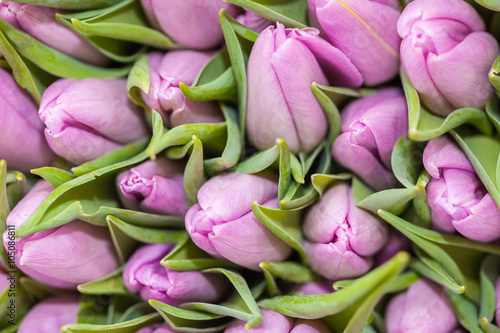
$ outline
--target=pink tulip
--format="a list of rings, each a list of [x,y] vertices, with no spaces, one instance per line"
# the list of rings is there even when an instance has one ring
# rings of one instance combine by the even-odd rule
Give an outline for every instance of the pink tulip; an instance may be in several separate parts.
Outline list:
[[[65,295],[63,296],[53,296],[42,301],[32,308],[22,320],[17,332],[20,333],[50,333],[61,332],[62,326],[77,323],[77,317],[79,309],[79,297],[76,295]]]

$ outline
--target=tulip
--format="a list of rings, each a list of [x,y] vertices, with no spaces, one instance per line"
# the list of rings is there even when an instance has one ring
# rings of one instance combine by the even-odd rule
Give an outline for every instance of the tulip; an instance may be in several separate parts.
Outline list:
[[[400,90],[396,88],[382,89],[374,95],[362,98],[351,103],[341,112],[342,133],[336,140],[332,148],[332,154],[339,164],[351,170],[375,190],[382,190],[396,186],[398,182],[391,170],[391,156],[394,145],[401,136],[405,136],[408,131],[408,123],[406,99]]]
[[[90,78],[82,80],[62,79],[57,81],[47,88],[42,98],[39,114],[40,118],[46,124],[45,135],[50,147],[55,153],[76,164],[87,162],[119,148],[126,144],[145,138],[147,134],[147,129],[143,121],[138,108],[129,101],[126,91],[126,79],[96,79]]]
[[[29,34],[41,42],[57,50],[67,54],[79,60],[97,65],[104,65],[110,61],[96,48],[69,28],[58,21],[55,16],[58,11],[53,8],[28,4],[24,4],[13,2],[0,2],[0,17],[16,28]]]
[[[13,238],[10,227],[4,232],[3,238],[5,249],[14,252],[16,266],[27,275],[40,282],[56,288],[67,289],[75,289],[78,285],[98,279],[110,273],[119,267],[118,259],[108,229],[76,220],[55,228],[38,232],[22,238]],[[7,217],[6,224],[17,230],[36,209],[54,188],[46,181],[39,181],[14,208]]]
[[[262,32],[264,29],[273,24],[272,22],[257,14],[256,13],[249,10],[244,10],[246,11],[242,14],[241,14],[236,18],[238,22],[251,29],[258,32]]]
[[[400,40],[397,30],[397,22],[400,15],[396,1],[365,0],[361,1],[347,0],[308,0],[312,24],[320,30],[323,36],[346,55],[359,70],[368,86],[373,86],[390,80],[399,72],[399,52]]]
[[[160,324],[154,325],[151,327],[147,327],[140,330],[135,333],[177,333],[166,323],[165,323],[161,325]]]
[[[282,315],[280,313],[268,310],[260,310],[263,317],[263,321],[262,325],[246,330],[245,327],[246,322],[239,320],[234,321],[224,332],[227,333],[266,333],[270,332],[277,333],[329,333],[330,331],[320,320],[312,320],[296,319]]]
[[[172,305],[178,305],[185,302],[197,301],[198,302],[215,302],[225,295],[228,285],[227,280],[215,274],[205,274],[198,271],[175,271],[161,265],[160,262],[173,248],[174,244],[153,244],[143,246],[136,251],[129,260],[126,265],[123,274],[124,284],[128,290],[135,293],[140,292],[141,297],[146,301],[153,299]]]
[[[274,146],[276,138],[284,139],[293,153],[301,152],[309,152],[315,148],[326,135],[328,127],[326,117],[311,88],[313,82],[324,85],[329,84],[348,87],[359,87],[362,83],[362,78],[358,70],[343,53],[318,36],[318,31],[314,29],[303,30],[295,29],[286,29],[279,22],[276,29],[271,25],[260,34],[254,45],[249,58],[247,71],[248,81],[248,91],[246,121],[249,141],[260,150]]]
[[[431,281],[420,279],[409,287],[407,291],[398,295],[391,300],[386,311],[386,324],[388,333],[414,332],[417,333],[452,333],[458,323],[451,304],[445,295],[445,290],[440,286]]]
[[[0,158],[6,160],[9,168],[27,172],[31,169],[51,164],[55,156],[49,147],[43,135],[43,124],[37,116],[37,108],[26,92],[17,85],[12,76],[0,67],[0,134]]]
[[[257,175],[233,173],[229,173],[211,178],[202,186],[197,195],[198,204],[192,206],[186,215],[186,228],[195,244],[205,251],[217,257],[223,257],[241,266],[259,271],[259,263],[264,262],[283,261],[291,253],[291,248],[278,238],[257,219],[253,213],[251,208],[253,201],[267,207],[278,208],[277,192],[278,188],[274,179],[267,175]]]
[[[321,280],[319,281],[313,281],[303,284],[299,287],[297,291],[302,294],[305,295],[329,294],[334,292],[333,286],[333,282],[332,282],[325,280]]]
[[[487,191],[465,155],[457,146],[446,137],[442,136],[431,140],[427,145],[423,154],[424,167],[432,178],[426,187],[428,202],[430,207],[433,226],[440,231],[451,233],[457,231],[467,238],[482,242],[489,242],[500,238],[500,209]]]
[[[238,13],[240,9],[234,5],[223,3],[223,0],[141,0],[142,5],[151,24],[166,33],[174,41],[192,49],[204,50],[213,48],[222,42],[223,36],[219,21],[219,13],[220,9],[224,8],[233,16]]]
[[[398,31],[403,40],[401,47],[401,60],[403,68],[418,92],[423,103],[435,113],[444,117],[455,109],[465,107],[483,108],[488,100],[494,96],[494,89],[489,82],[488,75],[491,66],[499,52],[498,43],[492,35],[484,31],[485,25],[482,19],[472,6],[462,0],[417,0],[412,2],[405,8],[398,22]]]
[[[116,182],[120,199],[126,208],[134,210],[141,210],[146,212],[171,215],[184,216],[189,207],[184,194],[183,176],[184,166],[180,163],[176,162],[160,157],[154,161],[148,161],[121,173],[117,178]]]
[[[389,260],[400,251],[404,251],[409,252],[411,251],[411,242],[405,236],[395,229],[391,229],[389,233],[388,239],[384,247],[377,253],[376,258],[376,264],[381,265]]]
[[[208,53],[195,51],[171,51],[164,55],[157,53],[153,53],[149,54],[148,59],[150,74],[150,85],[148,93],[141,92],[141,96],[150,109],[154,109],[161,114],[164,124],[169,128],[184,124],[195,123],[209,123],[220,122],[224,120],[221,112],[216,102],[197,102],[187,99],[178,86],[182,82],[187,85],[191,85],[202,68],[209,60],[212,54]]]
[[[387,239],[387,232],[383,224],[374,216],[355,205],[350,186],[345,183],[339,183],[326,191],[319,202],[313,206],[306,214],[303,229],[306,240],[304,240],[304,248],[307,254],[309,264],[311,268],[327,279],[336,280],[358,277],[369,270],[373,261],[371,257],[377,253],[385,244]]]
[[[79,297],[76,295],[65,295],[61,296],[53,296],[42,301],[32,308],[30,312],[24,317],[17,331],[19,333],[31,333],[35,332],[40,333],[48,333],[61,332],[61,327],[67,325],[77,323],[77,319],[79,308]]]

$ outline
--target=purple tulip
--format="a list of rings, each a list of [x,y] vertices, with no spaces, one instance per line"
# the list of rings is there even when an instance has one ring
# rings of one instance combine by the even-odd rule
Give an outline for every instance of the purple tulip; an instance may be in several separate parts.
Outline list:
[[[432,178],[427,186],[427,197],[431,212],[433,226],[440,231],[451,233],[457,231],[467,238],[482,242],[489,242],[500,238],[500,209],[487,191],[465,155],[457,146],[446,137],[442,136],[431,140],[427,145],[423,154],[424,167]]]
[[[78,285],[98,279],[110,273],[119,267],[118,259],[108,229],[76,220],[59,227],[38,232],[22,238],[13,238],[12,229],[8,228],[3,235],[4,248],[9,252],[14,252],[16,266],[27,275],[40,282],[56,288],[67,289],[75,289]],[[39,181],[15,207],[7,217],[7,226],[12,226],[17,230],[36,209],[54,188],[46,181]]]
[[[278,238],[257,219],[253,213],[251,208],[253,201],[267,207],[278,208],[277,192],[278,188],[274,179],[266,175],[257,175],[234,173],[229,173],[214,177],[206,182],[198,192],[198,204],[192,206],[186,215],[186,228],[192,239],[197,246],[214,256],[223,257],[241,266],[259,271],[259,263],[266,261],[282,261],[290,254],[291,248]]]
[[[189,208],[184,194],[183,175],[184,168],[183,164],[160,156],[158,159],[145,162],[118,175],[116,183],[121,201],[126,208],[134,210],[141,210],[146,212],[171,215],[184,216]]]
[[[31,169],[44,166],[51,164],[55,156],[49,147],[43,135],[43,124],[39,119],[37,115],[37,108],[26,92],[20,87],[16,83],[13,77],[0,67],[0,134],[0,158],[6,160],[9,168],[27,172]]]
[[[16,28],[29,34],[41,42],[57,50],[67,54],[79,60],[97,65],[105,65],[110,60],[88,42],[69,28],[57,21],[55,15],[59,10],[42,6],[12,2],[2,2],[0,5],[0,17]]]
[[[312,320],[296,319],[289,317],[287,317],[277,312],[260,309],[263,317],[263,321],[262,325],[246,330],[245,327],[246,322],[239,320],[234,321],[224,332],[227,333],[267,333],[271,332],[276,333],[328,333],[331,331],[319,320]]]
[[[198,102],[192,101],[186,98],[179,87],[180,82],[191,85],[202,68],[208,62],[211,57],[211,53],[192,51],[171,51],[164,55],[157,53],[153,53],[149,54],[148,59],[150,74],[150,86],[148,94],[141,92],[142,97],[149,108],[157,111],[161,114],[164,124],[170,128],[183,124],[198,123],[212,123],[224,121],[222,114],[216,102]]]
[[[161,265],[160,262],[173,248],[174,244],[153,244],[151,245],[145,245],[136,251],[126,264],[123,275],[124,283],[128,290],[135,293],[140,292],[141,297],[146,301],[153,299],[172,305],[178,305],[185,302],[197,301],[198,302],[215,302],[224,296],[228,286],[227,280],[216,274],[207,274],[196,271],[175,271]]]
[[[408,238],[407,238],[401,233],[395,229],[391,229],[389,233],[388,239],[384,247],[377,253],[376,257],[376,264],[381,265],[389,260],[400,251],[404,251],[409,252],[411,251],[411,243]]]
[[[339,164],[351,170],[372,188],[379,191],[396,186],[398,182],[391,170],[391,156],[394,145],[401,136],[405,136],[408,131],[408,121],[406,100],[399,88],[386,88],[371,96],[365,97],[351,103],[341,112],[342,133],[336,140],[332,148],[332,154]]]
[[[245,9],[244,13],[241,14],[236,18],[238,22],[251,29],[258,32],[261,32],[266,28],[274,23],[270,21],[252,11],[248,10]]]
[[[126,90],[126,79],[98,79],[90,78],[82,80],[61,79],[49,86],[43,95],[39,112],[39,116],[46,125],[45,136],[51,148],[55,153],[76,164],[87,162],[123,146],[146,137],[148,132],[140,114],[140,110],[129,101]]]
[[[445,289],[431,281],[420,279],[409,287],[407,291],[398,295],[391,300],[386,311],[386,324],[388,333],[414,332],[437,333],[452,333],[458,324],[451,302],[446,298]]]
[[[472,6],[462,0],[415,0],[408,5],[403,12],[398,22],[398,31],[403,40],[401,47],[401,60],[403,68],[418,92],[424,104],[438,115],[446,116],[455,109],[466,107],[483,108],[488,100],[494,96],[494,89],[488,78],[488,73],[499,52],[498,43],[492,35],[484,31],[485,25],[482,19]]]
[[[359,70],[368,86],[373,86],[388,81],[398,73],[399,67],[399,52],[400,40],[397,30],[397,22],[400,15],[396,1],[365,0],[361,1],[349,0],[308,0],[308,4],[311,14],[311,20],[314,26],[321,30],[322,35],[346,55]]]
[[[140,0],[151,24],[155,27],[160,29],[176,42],[189,48],[201,50],[211,49],[221,43],[223,39],[223,35],[219,20],[219,13],[220,9],[224,8],[233,16],[241,10],[233,5],[225,3],[221,0]]]
[[[177,333],[166,323],[165,323],[160,325],[160,324],[153,325],[152,327],[148,327],[141,329],[135,333]]]
[[[61,296],[53,296],[42,301],[33,307],[23,319],[17,331],[19,333],[48,333],[61,332],[61,327],[67,325],[77,323],[77,317],[79,309],[79,297],[76,295],[65,295]]]
[[[329,294],[334,292],[333,286],[333,282],[325,280],[320,280],[318,281],[313,281],[303,284],[299,287],[297,291],[302,294],[305,295],[310,295]]]
[[[358,277],[369,270],[373,261],[371,257],[375,254],[385,245],[387,238],[387,231],[382,223],[374,216],[355,205],[350,186],[345,183],[339,183],[326,191],[319,202],[313,206],[306,214],[303,230],[305,236],[304,245],[308,258],[308,262],[311,268],[327,279],[336,280]]]
[[[318,36],[318,31],[314,29],[301,30],[297,29],[286,29],[278,22],[276,28],[271,26],[261,32],[253,47],[249,60],[247,72],[248,80],[248,91],[246,121],[249,141],[259,149],[266,149],[275,145],[276,138],[284,139],[293,153],[301,151],[308,152],[314,149],[326,135],[328,127],[326,117],[310,86],[314,82],[324,85],[330,84],[347,87],[359,87],[363,81],[360,73],[347,57],[340,51]]]

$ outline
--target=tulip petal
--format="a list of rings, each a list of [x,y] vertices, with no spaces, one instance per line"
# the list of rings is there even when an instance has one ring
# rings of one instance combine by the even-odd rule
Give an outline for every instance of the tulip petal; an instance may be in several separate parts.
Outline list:
[[[467,217],[465,219],[452,221],[453,225],[459,233],[470,239],[482,242],[490,242],[499,238],[500,236],[500,210],[497,205],[493,200],[490,194],[486,194],[479,203],[470,208],[471,214]]]
[[[319,320],[308,320],[300,319],[298,320],[297,320],[294,327],[290,332],[291,333],[330,333],[330,331],[326,325],[324,324]]]
[[[445,136],[440,136],[429,141],[423,153],[423,163],[426,170],[433,178],[437,178],[441,177],[441,173],[440,169],[445,168],[451,168],[474,172],[475,172],[471,164],[465,155],[450,139]]]
[[[253,327],[248,330],[245,328],[246,322],[239,320],[233,322],[224,332],[227,333],[263,333],[274,332],[278,333],[285,332],[290,332],[293,326],[293,319],[276,312],[268,310],[262,309],[260,311],[263,318],[263,322],[261,326]]]

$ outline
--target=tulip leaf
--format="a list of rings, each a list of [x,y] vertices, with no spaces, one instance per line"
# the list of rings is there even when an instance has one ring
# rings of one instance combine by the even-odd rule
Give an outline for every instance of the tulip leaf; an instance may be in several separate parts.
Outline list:
[[[185,236],[185,230],[167,230],[163,229],[153,228],[140,227],[129,224],[124,221],[117,218],[111,215],[106,216],[106,220],[113,224],[126,234],[132,238],[144,243],[152,244],[157,243],[173,243],[178,241]]]
[[[316,319],[341,312],[359,300],[365,297],[384,281],[398,275],[407,265],[410,259],[409,253],[404,252],[400,252],[387,262],[354,281],[350,285],[343,289],[329,294],[293,296],[279,296],[269,299],[265,299],[259,302],[260,306],[266,309],[279,312],[285,315],[305,319]]]
[[[312,183],[314,187],[318,192],[321,195],[323,195],[329,187],[339,181],[349,180],[351,177],[351,175],[346,173],[343,173],[335,175],[319,174],[313,174],[311,177]]]
[[[338,108],[332,101],[325,93],[325,92],[321,89],[325,87],[314,82],[311,87],[314,95],[318,101],[325,112],[329,123],[329,129],[330,127],[328,138],[330,145],[331,146],[336,138],[337,138],[341,131],[341,120]]]
[[[114,247],[120,264],[125,264],[128,258],[132,255],[133,252],[137,247],[140,242],[133,238],[128,235],[117,226],[109,221],[107,221],[107,224]]]
[[[75,175],[71,172],[61,169],[53,167],[41,167],[43,168],[35,169],[31,170],[32,173],[41,177],[47,181],[55,188],[75,178]]]
[[[175,247],[159,262],[164,266],[174,270],[186,271],[195,270],[203,270],[213,268],[236,268],[235,264],[225,260],[219,259],[215,259],[202,250],[194,244],[188,234],[183,239],[179,240]]]
[[[252,205],[252,211],[259,221],[284,242],[297,251],[301,257],[302,261],[306,262],[307,258],[305,251],[302,246],[302,236],[300,224],[300,211],[282,210],[273,208],[269,208],[259,205],[256,201]]]
[[[269,271],[264,267],[260,266],[264,275],[265,280],[266,284],[267,293],[271,296],[275,296],[281,293],[281,292],[277,284],[275,279]]]
[[[394,282],[391,287],[389,291],[391,293],[396,293],[405,290],[420,278],[420,277],[416,272],[412,270],[408,270],[400,275],[399,276]]]
[[[415,142],[409,140],[402,136],[397,142],[393,149],[391,157],[391,163],[394,174],[400,183],[409,188],[413,188],[417,181],[423,165],[422,162],[422,157],[423,153]]]
[[[207,174],[212,175],[228,169],[236,165],[240,157],[241,149],[240,131],[238,127],[237,114],[236,110],[224,103],[221,103],[221,108],[225,118],[227,127],[227,139],[225,148],[220,157],[209,159],[204,161],[205,170]]]
[[[56,8],[70,10],[84,10],[101,8],[108,7],[123,0],[21,0],[12,0],[15,2],[20,2],[24,3]]]
[[[163,318],[171,327],[174,331],[191,332],[219,332],[227,326],[229,319],[219,315],[206,312],[202,312],[183,309],[176,307],[154,300],[149,300],[149,304],[158,311]]]
[[[150,314],[156,312],[149,304],[142,301],[138,303],[136,298],[119,296],[117,297],[115,296],[110,306],[109,313],[109,320],[113,323],[122,322],[132,320],[139,317]]]
[[[500,133],[500,100],[497,98],[492,98],[486,105],[485,109],[488,116],[491,122],[492,122],[498,133]]]
[[[256,13],[272,22],[279,22],[290,28],[305,28],[307,25],[307,3],[300,0],[283,0],[279,1],[267,0],[225,0],[228,2],[247,9]]]
[[[78,313],[77,318],[77,323],[86,324],[92,324],[101,325],[108,324],[107,312],[109,304],[111,300],[109,297],[103,296],[84,295],[80,301]]]
[[[498,96],[500,97],[500,55],[499,55],[494,62],[491,69],[489,73],[489,77],[492,84],[496,90]]]
[[[245,306],[251,316],[243,320],[247,321],[245,327],[247,330],[255,326],[258,326],[262,324],[263,320],[260,310],[256,303],[251,291],[249,288],[247,283],[244,278],[240,275],[232,271],[226,269],[218,268],[214,268],[203,271],[209,273],[216,273],[225,275],[228,278],[235,288],[243,301]]]
[[[463,294],[465,291],[465,286],[461,285],[454,281],[452,277],[444,270],[444,268],[435,261],[426,256],[425,257],[425,262],[420,260],[415,260],[410,264],[410,268],[414,270],[423,276],[431,280],[432,280],[448,289],[457,294]]]
[[[143,316],[124,322],[108,325],[82,324],[78,323],[76,324],[66,325],[61,328],[61,332],[66,333],[76,333],[99,332],[105,332],[128,333],[134,333],[145,327],[151,326],[151,325],[160,321],[160,316],[156,313]]]
[[[150,78],[148,57],[145,53],[137,59],[131,69],[129,74],[127,78],[127,84],[126,88],[128,93],[129,98],[136,104],[148,109],[141,96],[141,90],[145,93],[149,93],[150,83]]]
[[[290,185],[292,180],[291,167],[292,163],[291,162],[290,152],[288,147],[285,141],[281,139],[277,139],[277,144],[280,150],[279,159],[279,171],[278,194],[278,199],[281,200],[285,195]]]
[[[193,143],[191,155],[186,165],[183,178],[184,184],[184,189],[187,202],[191,206],[197,203],[197,194],[199,190],[206,180],[204,172],[203,157],[203,146],[200,140],[195,136],[192,137]]]
[[[122,275],[123,271],[123,267],[104,277],[94,281],[83,284],[78,285],[77,289],[80,293],[84,294],[93,295],[118,295],[129,296],[134,295],[126,289],[124,284]]]
[[[497,326],[488,321],[488,319],[484,317],[478,321],[478,322],[482,330],[486,333],[500,333],[500,328]]]
[[[92,77],[99,78],[113,78],[125,76],[128,72],[130,68],[126,67],[120,68],[106,68],[90,65],[77,60],[68,55],[49,47],[33,38],[33,37],[15,28],[2,19],[0,19],[0,29],[19,54],[26,58],[45,71],[53,75],[66,78],[81,79]]]
[[[450,299],[458,319],[461,325],[471,333],[484,333],[479,326],[477,320],[478,316],[477,308],[475,304],[468,300],[462,295],[458,295],[449,291],[447,292],[449,299]]]
[[[250,174],[257,173],[266,169],[274,164],[278,158],[280,154],[280,148],[278,144],[266,150],[259,152],[242,162],[236,165],[235,172],[242,173],[246,173]]]
[[[498,279],[500,275],[500,258],[496,256],[489,255],[482,261],[480,271],[481,300],[479,314],[479,318],[484,318],[488,321],[492,321],[494,317],[497,305],[497,301],[495,291],[496,284]]]
[[[9,214],[10,213],[10,209],[7,197],[7,165],[6,161],[2,159],[0,162],[0,232],[2,236],[6,229],[6,221]],[[1,260],[5,263],[7,262],[3,256],[3,251],[0,251],[2,253]],[[6,267],[6,265],[3,266]]]
[[[418,141],[426,141],[441,135],[461,125],[466,124],[472,125],[485,134],[490,135],[493,130],[487,116],[482,110],[471,108],[464,108],[456,110],[449,114],[445,119],[439,116],[433,114],[421,105],[418,93],[409,79],[401,68],[400,74],[408,105],[409,131],[408,135],[411,140]]]
[[[317,274],[313,272],[310,268],[302,264],[294,262],[262,262],[259,266],[264,270],[268,272],[274,278],[279,278],[283,280],[292,282],[297,283],[306,283],[315,280],[319,278]]]
[[[476,0],[474,1],[484,7],[494,11],[500,11],[500,4],[498,0]]]

